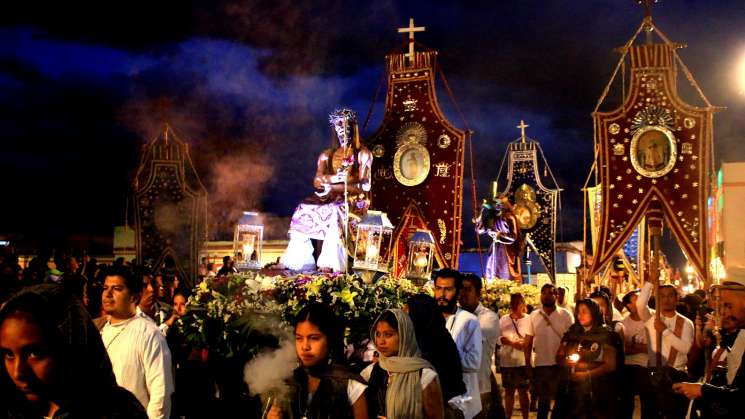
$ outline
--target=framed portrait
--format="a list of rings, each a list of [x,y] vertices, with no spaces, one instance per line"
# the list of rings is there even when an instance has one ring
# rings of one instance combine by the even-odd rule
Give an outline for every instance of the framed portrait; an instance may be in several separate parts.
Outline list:
[[[531,230],[536,224],[540,215],[540,207],[533,201],[526,201],[518,201],[514,206],[514,214],[518,222],[519,227],[524,230]]]
[[[663,126],[646,126],[637,130],[634,134],[631,142],[630,151],[631,164],[638,173],[646,177],[653,178],[657,178],[665,175],[671,171],[675,165],[678,153],[675,138],[671,130]]]
[[[423,145],[416,143],[408,143],[399,147],[395,154],[393,163],[394,175],[399,182],[406,186],[414,186],[423,182],[428,176],[430,169],[430,158],[428,150]]]

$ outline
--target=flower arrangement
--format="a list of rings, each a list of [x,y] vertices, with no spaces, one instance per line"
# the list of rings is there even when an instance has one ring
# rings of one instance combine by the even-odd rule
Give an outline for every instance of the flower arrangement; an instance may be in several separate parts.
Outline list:
[[[189,344],[199,348],[209,348],[211,352],[226,358],[232,358],[237,355],[250,356],[267,346],[276,345],[278,339],[260,324],[274,323],[279,307],[271,296],[273,285],[271,278],[263,278],[252,275],[230,275],[232,276],[207,277],[197,286],[187,302],[188,313],[178,320],[178,326]]]
[[[481,301],[483,305],[498,313],[501,316],[509,313],[510,294],[521,293],[524,298],[526,303],[537,307],[540,302],[540,294],[539,290],[536,286],[527,284],[517,284],[513,281],[505,280],[497,280],[490,283],[485,283],[482,292]]]
[[[407,279],[395,279],[385,276],[371,284],[365,284],[358,275],[334,274],[299,275],[287,277],[279,276],[271,277],[249,272],[222,277],[206,277],[195,289],[187,304],[188,314],[177,322],[188,343],[198,348],[209,348],[211,352],[228,359],[237,356],[250,357],[266,347],[276,345],[280,328],[287,328],[304,306],[313,302],[322,302],[333,308],[337,315],[345,319],[347,328],[346,338],[349,343],[358,343],[369,337],[369,330],[377,316],[388,308],[401,308],[411,296],[420,293],[433,294],[432,284],[428,283],[420,288]],[[539,301],[539,290],[533,285],[518,285],[510,281],[498,281],[485,285],[482,291],[482,304],[501,314],[508,313],[510,293],[521,292],[529,304],[537,305]]]
[[[283,307],[282,318],[289,323],[307,303],[322,302],[334,308],[335,313],[346,320],[348,342],[360,342],[369,336],[369,330],[377,316],[388,308],[401,307],[410,296],[420,292],[409,280],[395,280],[384,277],[372,284],[364,284],[360,276],[339,274],[324,274],[320,275],[304,275],[286,278],[276,278],[274,294],[277,303]]]

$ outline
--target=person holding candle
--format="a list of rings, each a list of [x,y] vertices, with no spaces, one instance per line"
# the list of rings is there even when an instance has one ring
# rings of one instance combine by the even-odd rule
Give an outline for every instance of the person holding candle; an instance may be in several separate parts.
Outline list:
[[[603,315],[598,304],[591,299],[583,299],[576,303],[576,321],[564,335],[556,356],[558,364],[563,367],[562,383],[563,394],[559,395],[552,418],[612,418],[618,414],[616,396],[609,385],[617,368],[617,358],[611,330],[604,324]]]

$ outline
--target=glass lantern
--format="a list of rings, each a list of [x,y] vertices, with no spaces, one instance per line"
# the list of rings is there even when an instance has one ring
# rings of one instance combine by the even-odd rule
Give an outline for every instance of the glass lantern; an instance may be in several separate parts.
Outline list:
[[[430,231],[423,229],[418,229],[412,236],[409,241],[409,246],[407,262],[407,277],[418,284],[422,284],[430,279],[432,271],[435,241]]]
[[[388,269],[387,261],[381,256],[385,254],[390,245],[392,238],[393,227],[386,214],[380,211],[368,210],[366,215],[357,225],[357,234],[355,242],[355,248],[353,268],[362,270],[386,272]]]
[[[263,233],[264,228],[259,213],[244,211],[243,215],[235,227],[234,242],[235,266],[239,271],[243,271],[261,268]]]

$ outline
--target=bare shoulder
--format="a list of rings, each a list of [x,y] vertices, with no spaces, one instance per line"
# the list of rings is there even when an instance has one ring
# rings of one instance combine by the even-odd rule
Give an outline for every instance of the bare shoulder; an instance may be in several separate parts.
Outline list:
[[[320,161],[324,161],[328,160],[333,157],[332,156],[333,152],[332,149],[325,149],[319,154],[318,159]]]

